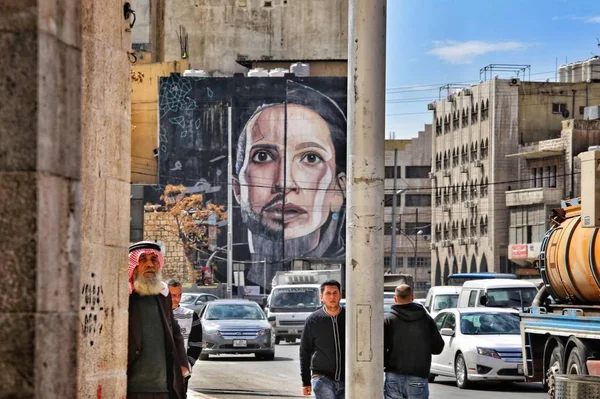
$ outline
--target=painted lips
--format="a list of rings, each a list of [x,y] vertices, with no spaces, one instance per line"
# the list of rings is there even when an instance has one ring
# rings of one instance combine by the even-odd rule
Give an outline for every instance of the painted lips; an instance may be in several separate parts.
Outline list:
[[[287,203],[284,207],[282,202],[278,202],[266,208],[264,212],[270,215],[274,219],[283,219],[285,223],[287,223],[297,218],[307,214],[307,211],[300,207],[292,203]]]

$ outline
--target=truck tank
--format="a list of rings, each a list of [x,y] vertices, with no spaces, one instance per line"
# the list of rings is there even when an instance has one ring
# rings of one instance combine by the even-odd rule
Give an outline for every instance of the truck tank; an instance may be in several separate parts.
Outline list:
[[[553,210],[551,220],[554,225],[545,235],[541,244],[539,259],[540,273],[549,294],[559,303],[595,305],[600,304],[600,239],[597,228],[582,228],[581,223],[581,206],[578,200],[572,200],[561,208]]]

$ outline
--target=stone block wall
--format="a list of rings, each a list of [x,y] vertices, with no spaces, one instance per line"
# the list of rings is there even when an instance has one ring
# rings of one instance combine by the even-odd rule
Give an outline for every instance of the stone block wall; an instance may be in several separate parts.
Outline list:
[[[177,278],[183,283],[188,282],[188,267],[189,263],[186,258],[184,252],[183,247],[176,234],[176,228],[174,220],[168,213],[157,211],[144,212],[144,240],[160,241],[164,246],[165,256],[165,268],[163,271],[163,278],[165,281],[171,278]]]

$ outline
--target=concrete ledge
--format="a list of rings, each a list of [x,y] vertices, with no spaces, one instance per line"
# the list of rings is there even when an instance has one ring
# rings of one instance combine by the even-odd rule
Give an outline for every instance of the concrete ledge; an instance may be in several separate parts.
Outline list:
[[[203,394],[199,392],[195,392],[194,390],[190,389],[188,389],[187,394],[187,398],[190,399],[217,399],[217,398]]]

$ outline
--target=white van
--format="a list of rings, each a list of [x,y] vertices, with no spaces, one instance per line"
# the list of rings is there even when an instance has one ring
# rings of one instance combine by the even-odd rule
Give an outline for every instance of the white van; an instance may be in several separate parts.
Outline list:
[[[538,290],[536,284],[530,281],[525,280],[505,279],[483,279],[464,282],[458,301],[457,308],[486,306],[491,307],[509,307],[521,310],[530,307],[535,296]]]
[[[433,319],[439,311],[448,308],[457,308],[457,303],[462,287],[458,286],[434,286],[429,289],[425,302],[425,307]]]

